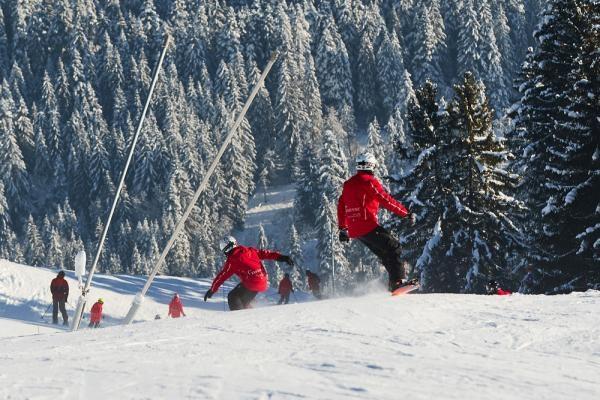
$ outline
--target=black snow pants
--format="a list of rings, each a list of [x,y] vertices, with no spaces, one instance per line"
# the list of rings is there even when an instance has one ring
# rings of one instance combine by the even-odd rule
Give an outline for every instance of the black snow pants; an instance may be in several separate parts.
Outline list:
[[[62,315],[63,320],[63,324],[66,325],[68,324],[68,316],[66,311],[65,304],[66,300],[62,299],[58,300],[59,299],[53,299],[53,313],[52,315],[53,319],[53,323],[56,324],[58,323],[58,314],[59,308]]]
[[[280,300],[278,301],[278,305],[284,304],[288,304],[289,302],[290,293],[286,293],[288,294],[280,294]]]
[[[250,290],[246,288],[240,283],[234,289],[229,292],[228,297],[228,303],[230,311],[246,309],[249,305],[254,299],[258,292]]]
[[[401,258],[401,246],[397,239],[392,236],[387,230],[379,226],[370,232],[358,238],[364,244],[378,257],[386,269],[389,275],[389,289],[392,291],[399,286],[399,282],[405,277],[405,270]]]

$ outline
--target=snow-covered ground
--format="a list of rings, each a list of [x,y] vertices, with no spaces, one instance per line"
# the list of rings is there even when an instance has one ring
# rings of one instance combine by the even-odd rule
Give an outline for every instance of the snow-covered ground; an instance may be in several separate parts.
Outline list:
[[[62,331],[62,326],[56,327],[48,323],[52,320],[51,309],[43,316],[51,302],[50,282],[57,274],[56,270],[19,265],[0,259],[0,337],[14,336]],[[168,304],[175,292],[180,295],[187,315],[193,316],[206,311],[226,311],[226,293],[236,284],[232,281],[226,282],[208,303],[203,301],[204,294],[210,286],[210,280],[182,278],[165,276],[157,276],[147,295],[143,304],[136,316],[136,322],[154,320],[157,315],[167,319]],[[108,326],[120,324],[130,307],[134,295],[141,290],[147,278],[142,276],[110,275],[96,274],[88,298],[92,303],[103,297],[105,318],[101,325]],[[72,315],[79,296],[78,283],[72,271],[66,271],[66,278],[70,287],[70,294],[66,307],[68,314]],[[274,290],[258,295],[257,307],[273,304],[278,299]],[[298,294],[298,300],[305,300],[308,296],[304,294]],[[88,312],[92,304],[87,304],[86,311]],[[59,312],[59,322],[63,322]]]
[[[409,295],[393,298],[380,291],[363,296],[269,307],[263,298],[262,307],[238,312],[224,312],[219,297],[206,304],[200,298],[208,282],[161,276],[138,316],[149,321],[126,326],[117,325],[138,288],[137,278],[97,276],[98,282],[107,284],[94,293],[105,298],[109,318],[106,329],[47,332],[53,328],[39,322],[47,296],[44,286],[53,275],[53,271],[0,262],[0,344],[0,399],[153,399],[157,398],[240,399],[396,399],[408,390],[412,399],[599,399],[600,390],[600,291],[558,296]],[[183,296],[188,318],[153,320],[155,313],[166,314],[166,303],[175,286]]]
[[[230,282],[206,304],[202,299],[210,281],[158,276],[132,326],[119,325],[146,277],[96,275],[89,300],[105,299],[103,329],[83,329],[72,333],[50,325],[40,318],[50,301],[49,284],[57,271],[23,266],[0,260],[0,399],[400,399],[558,399],[597,400],[600,396],[600,291],[557,296],[531,296],[515,295],[508,297],[440,294],[434,295],[414,294],[392,298],[374,283],[371,294],[313,302],[308,294],[296,293],[299,303],[275,307],[275,290],[259,295],[254,309],[226,313],[225,294],[236,283]],[[261,202],[258,195],[252,200],[245,231],[236,233],[241,242],[255,246],[260,222],[272,239],[285,234],[291,210],[292,187],[271,188],[268,203]],[[167,304],[175,290],[181,295],[188,318],[166,319]],[[71,271],[66,273],[72,292],[67,309],[71,315],[77,299],[77,283]]]

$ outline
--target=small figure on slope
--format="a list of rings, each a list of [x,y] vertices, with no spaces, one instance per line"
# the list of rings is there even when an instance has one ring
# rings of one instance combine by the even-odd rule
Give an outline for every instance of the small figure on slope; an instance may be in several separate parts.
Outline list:
[[[486,291],[488,295],[511,295],[512,293],[511,291],[507,290],[501,288],[498,282],[494,280],[490,280],[487,284],[486,287]]]
[[[239,310],[249,308],[250,304],[257,294],[259,292],[265,291],[268,287],[268,276],[261,260],[274,260],[286,263],[293,267],[293,262],[289,256],[283,255],[277,252],[238,245],[234,237],[230,236],[220,242],[220,249],[227,257],[226,261],[222,269],[215,278],[210,289],[206,293],[204,297],[204,302],[212,296],[226,280],[234,274],[238,276],[241,281],[228,295],[228,302],[230,310]]]
[[[186,315],[183,309],[183,306],[180,297],[179,297],[178,293],[174,293],[174,295],[170,303],[169,304],[169,309],[168,316],[169,316],[173,318],[179,318],[182,314],[185,318]]]
[[[322,299],[322,296],[320,290],[320,279],[318,275],[314,273],[309,270],[306,270],[306,274],[309,288],[317,299]]]
[[[61,312],[63,320],[63,325],[68,325],[68,316],[66,311],[65,304],[67,302],[69,291],[69,286],[67,282],[64,278],[65,272],[61,270],[57,275],[58,276],[51,281],[50,289],[52,294],[53,306],[53,324],[58,324],[58,313],[59,307]]]
[[[343,184],[343,190],[338,203],[338,210],[339,240],[346,243],[351,239],[357,239],[369,248],[379,258],[389,274],[389,290],[393,291],[402,286],[405,272],[400,256],[401,249],[398,240],[385,229],[379,225],[377,214],[381,206],[395,214],[401,217],[410,217],[414,224],[414,218],[408,210],[391,196],[374,175],[374,171],[377,166],[377,161],[371,153],[362,153],[356,159],[356,165],[357,173]]]
[[[96,303],[92,306],[90,314],[90,322],[88,326],[88,327],[93,328],[97,328],[99,325],[102,318],[103,320],[102,310],[103,312],[103,306],[104,302],[102,298],[99,298]]]
[[[290,279],[289,273],[285,273],[284,277],[282,279],[279,284],[278,291],[280,298],[278,302],[279,305],[284,304],[288,304],[289,302],[290,293],[294,291],[293,288],[292,283]]]

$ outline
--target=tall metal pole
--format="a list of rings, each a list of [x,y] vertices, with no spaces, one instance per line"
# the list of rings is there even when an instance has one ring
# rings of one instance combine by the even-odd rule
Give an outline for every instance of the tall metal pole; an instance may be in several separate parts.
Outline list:
[[[330,224],[331,236],[331,247],[332,251],[331,255],[332,269],[332,294],[335,295],[335,260],[334,239],[334,224],[332,220]]]
[[[181,218],[179,220],[173,232],[149,276],[142,290],[135,297],[131,307],[124,321],[124,324],[130,324],[142,303],[145,295],[155,277],[165,260],[168,253],[174,244],[187,219],[192,211],[199,197],[205,189],[210,179],[243,119],[265,79],[271,69],[277,58],[277,53],[275,53],[266,66],[258,81],[254,87],[245,104],[221,146],[215,158],[211,164],[202,181]]]
[[[116,207],[117,206],[127,173],[132,160],[135,148],[140,135],[145,117],[150,104],[153,93],[156,86],[163,62],[170,43],[170,37],[168,34],[165,39],[162,51],[156,67],[147,98],[132,142],[130,148],[127,160],[123,171],[121,175],[119,184],[116,191],[109,214],[102,233],[94,259],[87,277],[86,283],[82,290],[82,293],[78,301],[72,323],[71,330],[73,331],[78,330],[86,301],[86,296],[89,290],[102,250]]]

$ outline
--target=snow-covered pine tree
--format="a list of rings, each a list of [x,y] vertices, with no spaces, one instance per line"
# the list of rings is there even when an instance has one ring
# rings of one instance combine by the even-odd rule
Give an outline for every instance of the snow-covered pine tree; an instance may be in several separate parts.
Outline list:
[[[294,223],[290,224],[288,240],[289,246],[289,254],[293,261],[295,265],[295,269],[290,274],[293,286],[296,288],[299,287],[303,287],[303,283],[306,279],[305,276],[304,263],[304,259],[302,247],[302,242]]]
[[[10,239],[13,234],[11,226],[9,212],[8,208],[8,204],[4,195],[4,185],[0,180],[0,258],[8,259],[12,259],[11,254],[11,250],[8,245]]]
[[[411,53],[413,76],[417,84],[422,84],[428,79],[438,82],[443,82],[443,76],[441,72],[441,58],[444,51],[446,36],[444,30],[444,22],[438,9],[439,3],[435,0],[431,5],[426,2],[421,2],[416,14],[415,29],[410,36],[410,41],[413,47]]]
[[[0,139],[0,180],[4,185],[4,195],[8,202],[12,222],[16,223],[23,218],[23,212],[29,209],[29,198],[30,182],[21,150],[17,142],[16,133],[13,123],[13,105],[11,99],[3,98],[0,101]],[[7,82],[3,81],[3,85]]]
[[[544,275],[530,291],[559,292],[586,288],[597,283],[598,213],[597,179],[598,161],[598,133],[598,122],[586,110],[597,108],[598,88],[592,83],[597,81],[593,68],[597,71],[598,55],[591,55],[590,48],[597,48],[598,38],[597,22],[598,18],[597,3],[572,0],[557,0],[547,4],[542,21],[535,35],[538,45],[521,72],[521,99],[512,109],[516,128],[510,137],[520,158],[514,167],[524,175],[520,193],[531,211],[527,222],[527,231],[530,237],[528,256],[530,263]],[[597,256],[591,253],[592,245]]]
[[[24,251],[25,259],[28,265],[37,266],[41,266],[45,265],[45,251],[43,243],[36,224],[32,216],[29,215],[25,232]]]
[[[378,97],[375,95],[376,83],[376,77],[375,58],[372,40],[366,30],[361,36],[356,64],[356,75],[361,78],[356,81],[355,95],[356,112],[364,118],[369,118],[373,116],[377,105],[376,101]]]
[[[447,262],[457,265],[457,282],[462,291],[483,293],[488,280],[509,277],[513,266],[509,263],[518,258],[514,255],[521,252],[523,243],[522,233],[514,216],[523,210],[523,204],[512,196],[518,177],[506,170],[507,162],[514,157],[507,149],[504,141],[496,137],[492,126],[493,116],[485,90],[485,86],[470,73],[466,73],[462,82],[454,86],[456,94],[448,106],[449,127],[450,133],[445,151],[450,153],[448,159],[452,168],[448,170],[450,193],[454,200],[450,215],[446,215],[442,227],[445,242],[449,241],[450,247],[445,255]]]
[[[318,181],[319,193],[324,193],[328,199],[333,199],[330,201],[336,201],[341,193],[343,183],[349,176],[348,165],[346,157],[338,138],[335,137],[332,131],[326,130],[324,134],[322,146],[318,161]]]
[[[388,139],[388,144],[385,148],[386,156],[386,164],[390,175],[400,183],[403,176],[407,174],[413,161],[414,155],[410,138],[406,135],[404,126],[407,125],[403,114],[399,106],[390,117],[385,127],[385,131]]]
[[[266,155],[273,147],[273,138],[275,134],[275,128],[274,111],[268,90],[262,85],[253,103],[247,114],[256,145],[257,157],[256,162],[258,171],[262,171],[266,168],[273,177],[276,171],[266,167],[279,164],[278,160],[271,158],[277,154],[273,152],[268,160]],[[260,76],[260,72],[255,62],[251,61],[249,65],[248,82],[250,87],[254,87],[258,81]]]
[[[421,284],[426,291],[454,291],[458,289],[452,285],[455,278],[440,262],[443,251],[439,249],[441,233],[441,220],[448,215],[452,202],[448,193],[447,170],[452,165],[446,164],[447,116],[444,109],[439,105],[437,87],[433,82],[427,81],[416,93],[415,99],[409,104],[407,118],[410,124],[410,135],[416,156],[415,162],[405,173],[403,184],[404,190],[399,192],[401,202],[416,215],[416,226],[412,227],[400,220],[393,220],[388,224],[400,235],[405,257],[413,263],[420,278]]]
[[[335,27],[335,22],[329,18],[323,22],[323,26],[319,35],[316,40],[316,49],[315,62],[320,91],[324,107],[333,107],[339,111],[346,105],[353,107],[353,101],[352,78],[350,64],[346,47]]]
[[[580,242],[576,255],[584,266],[588,287],[600,285],[600,271],[592,266],[600,264],[600,201],[598,194],[600,186],[600,121],[597,116],[600,108],[600,55],[597,50],[600,39],[600,2],[588,0],[581,3],[580,23],[576,25],[580,30],[583,42],[582,51],[578,54],[574,68],[568,77],[574,83],[570,92],[571,103],[565,112],[571,121],[566,126],[563,137],[570,138],[577,146],[567,146],[568,161],[572,167],[573,174],[569,178],[562,176],[561,182],[568,187],[573,186],[565,198],[565,205],[573,210],[577,210],[576,220],[586,222],[578,225],[579,233],[574,237]]]
[[[376,175],[382,178],[388,176],[388,169],[386,165],[385,148],[384,142],[381,137],[381,129],[379,124],[376,118],[369,124],[367,132],[367,149],[370,153],[374,155],[378,162],[378,166],[375,171]]]
[[[316,212],[319,202],[317,197],[319,190],[318,172],[320,166],[317,152],[311,144],[305,146],[300,160],[298,176],[295,183],[296,193],[294,200],[294,210],[296,214],[295,219],[306,226],[313,226],[316,221]]]
[[[297,174],[297,168],[302,151],[302,147],[306,140],[306,132],[302,130],[306,125],[308,117],[301,89],[299,83],[299,72],[292,53],[288,53],[287,58],[281,59],[278,80],[278,90],[275,109],[277,114],[276,121],[275,151],[282,160],[290,160],[286,166],[285,172]]]
[[[35,163],[34,154],[35,150],[34,133],[34,129],[28,108],[23,97],[19,95],[17,100],[15,100],[16,106],[13,124],[18,145],[22,152],[23,158],[27,166],[30,171]],[[36,115],[32,113],[31,115]]]
[[[394,111],[397,104],[404,100],[402,87],[404,71],[404,61],[399,43],[395,35],[390,36],[386,31],[382,31],[382,42],[376,54],[376,69],[377,87],[380,98],[380,102],[384,109],[384,113],[379,113],[382,122],[386,122]]]

